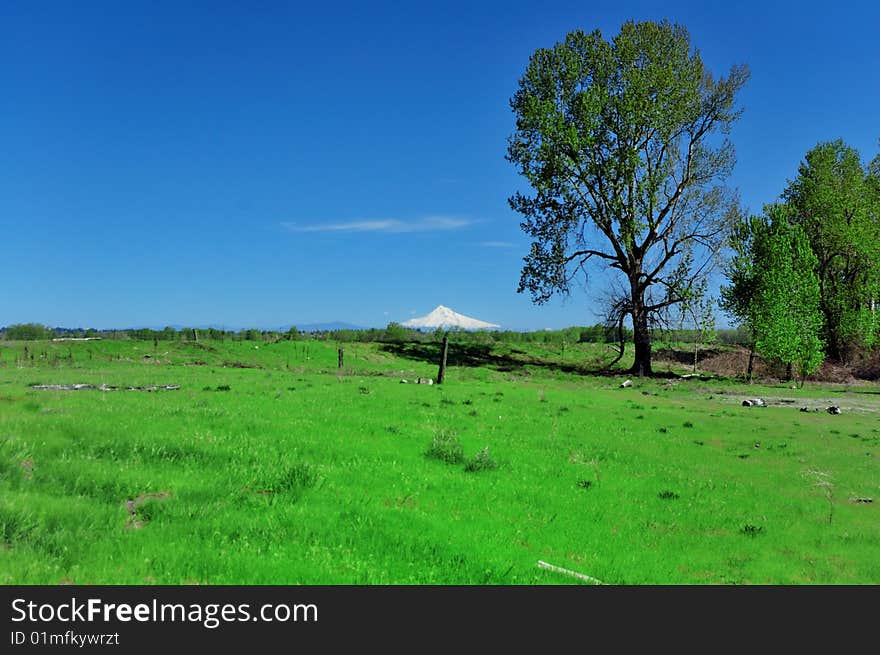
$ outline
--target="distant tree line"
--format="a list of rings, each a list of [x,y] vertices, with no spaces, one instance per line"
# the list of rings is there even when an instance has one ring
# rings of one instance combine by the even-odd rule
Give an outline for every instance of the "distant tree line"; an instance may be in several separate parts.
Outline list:
[[[313,340],[346,343],[383,343],[436,342],[446,333],[454,343],[511,344],[535,344],[566,345],[578,343],[618,343],[617,326],[598,324],[590,326],[575,326],[557,330],[520,331],[500,330],[471,332],[456,330],[434,332],[407,328],[397,323],[389,323],[385,328],[328,330],[322,331],[300,331],[294,327],[286,331],[247,329],[236,331],[207,328],[177,328],[169,327],[159,330],[145,328],[129,329],[60,328],[28,323],[0,328],[0,339],[8,341],[35,341],[56,338],[71,338],[97,337],[109,340],[129,340],[175,342],[192,342],[198,339],[235,342],[246,341],[266,343],[286,341]],[[746,327],[716,329],[709,338],[693,329],[665,330],[661,340],[668,343],[717,342],[728,345],[748,345],[752,336]],[[631,328],[623,327],[623,339],[632,339]]]

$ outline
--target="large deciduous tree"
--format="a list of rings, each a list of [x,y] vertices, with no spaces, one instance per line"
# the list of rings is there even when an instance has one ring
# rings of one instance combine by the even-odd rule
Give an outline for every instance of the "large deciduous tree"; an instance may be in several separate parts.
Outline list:
[[[803,228],[818,259],[817,270],[821,291],[821,305],[824,318],[824,336],[827,342],[829,356],[846,362],[857,351],[877,342],[880,319],[877,314],[877,302],[880,297],[880,179],[880,157],[864,168],[857,150],[838,140],[819,144],[808,153],[799,168],[797,177],[790,182],[782,197],[793,207],[795,221]]]
[[[734,164],[733,146],[725,136],[740,113],[735,98],[749,76],[745,66],[732,66],[728,76],[715,80],[692,45],[686,28],[666,22],[626,22],[612,42],[604,40],[600,32],[573,32],[552,48],[535,51],[510,103],[516,117],[516,129],[509,140],[507,157],[532,186],[529,194],[518,192],[509,199],[511,207],[523,216],[521,227],[533,240],[522,270],[519,292],[529,291],[535,303],[544,303],[557,293],[568,294],[579,272],[586,274],[591,262],[616,270],[623,291],[616,308],[632,319],[635,354],[633,373],[651,373],[651,325],[665,310],[688,299],[695,284],[703,279],[723,241],[725,227],[738,212],[737,196],[723,184]]]
[[[819,336],[822,326],[819,281],[815,271],[817,260],[804,230],[791,220],[791,208],[783,204],[767,205],[763,216],[753,216],[734,227],[732,245],[735,252],[727,272],[731,285],[722,288],[722,306],[750,327],[754,340],[754,348],[761,356],[795,367],[801,382],[823,362],[823,344]]]

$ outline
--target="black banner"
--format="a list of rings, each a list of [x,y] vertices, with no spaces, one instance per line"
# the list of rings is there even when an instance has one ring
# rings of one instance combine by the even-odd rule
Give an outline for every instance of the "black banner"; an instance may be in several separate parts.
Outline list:
[[[845,623],[848,637],[860,627],[870,628],[878,605],[878,587],[577,587],[285,586],[246,587],[241,586],[0,586],[5,629],[0,650],[11,653],[50,648],[110,648],[122,653],[181,648],[248,650],[272,645],[321,648],[357,644],[412,646],[443,645],[465,648],[475,645],[567,644],[573,638],[591,643],[682,642],[708,629],[734,636],[762,632],[762,646],[773,633],[785,632],[794,622],[815,632]]]

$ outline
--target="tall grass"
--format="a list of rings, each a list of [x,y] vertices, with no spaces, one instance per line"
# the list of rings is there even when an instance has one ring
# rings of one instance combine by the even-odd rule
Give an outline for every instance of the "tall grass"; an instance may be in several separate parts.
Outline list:
[[[382,583],[449,584],[571,583],[575,580],[536,567],[539,559],[613,583],[880,583],[880,523],[877,519],[880,394],[876,387],[791,389],[717,381],[637,380],[631,389],[620,389],[616,378],[585,376],[523,345],[527,365],[450,366],[444,386],[400,384],[400,379],[434,375],[435,363],[394,354],[373,343],[346,349],[346,371],[337,370],[335,344],[318,342],[181,344],[160,357],[143,358],[154,346],[136,342],[88,342],[69,345],[73,358],[24,367],[0,366],[0,583],[378,584]],[[33,382],[126,385],[181,384],[179,391],[50,392],[30,389]],[[762,408],[741,408],[743,396],[798,400]],[[845,413],[797,412],[797,405],[820,405],[831,396]],[[834,484],[831,495],[812,472],[821,471]],[[132,514],[129,501],[145,498]]]

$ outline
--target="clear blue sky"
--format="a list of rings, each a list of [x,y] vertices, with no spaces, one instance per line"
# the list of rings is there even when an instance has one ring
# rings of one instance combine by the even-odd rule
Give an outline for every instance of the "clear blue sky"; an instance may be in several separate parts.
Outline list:
[[[734,63],[748,63],[753,74],[741,98],[746,111],[732,134],[739,158],[732,182],[753,212],[779,195],[807,150],[820,141],[841,137],[869,159],[877,153],[880,130],[880,2],[508,2],[293,3],[251,2],[128,2],[4,2],[0,8],[0,281],[0,325],[29,321],[73,327],[163,326],[167,324],[271,327],[337,320],[373,327],[427,313],[439,304],[506,327],[532,329],[592,323],[601,285],[541,307],[515,291],[528,243],[505,199],[523,185],[503,154],[514,122],[508,102],[533,50],[559,42],[572,28],[599,29],[610,39],[626,19],[668,19],[686,25],[710,69],[721,75]]]

